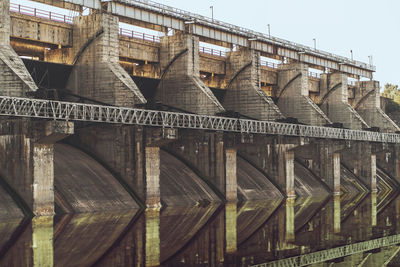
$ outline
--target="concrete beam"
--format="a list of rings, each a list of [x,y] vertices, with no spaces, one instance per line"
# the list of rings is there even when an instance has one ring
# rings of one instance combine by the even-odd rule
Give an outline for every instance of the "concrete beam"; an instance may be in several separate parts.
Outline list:
[[[222,103],[225,109],[236,111],[252,118],[263,120],[274,120],[284,117],[273,101],[261,88],[261,84],[260,79],[261,75],[260,54],[250,49],[242,48],[238,51],[229,53],[227,59],[227,86],[225,95]]]
[[[379,127],[382,132],[391,132],[400,131],[400,129],[383,111],[380,106],[380,89],[379,82],[375,81],[363,81],[356,84],[356,88],[355,97],[352,104],[355,110],[357,111],[370,127]]]
[[[308,65],[297,63],[292,63],[294,64],[282,65],[281,64],[278,75],[278,89],[276,93],[278,100],[278,106],[282,113],[287,117],[296,117],[300,122],[311,125],[323,126],[332,122],[315,103],[309,98],[308,79]]]
[[[199,39],[196,37],[178,32],[173,36],[166,36],[161,39],[160,59],[161,73],[161,80],[157,89],[155,98],[164,104],[198,114],[212,115],[225,110],[210,90],[200,78]]]
[[[348,102],[348,94],[347,75],[340,73],[334,73],[330,74],[322,74],[320,82],[320,94],[318,103],[322,110],[329,118],[332,122],[336,122],[343,123],[344,127],[352,129],[360,130],[364,128],[368,128],[368,125],[361,117],[351,106]]]
[[[76,94],[105,103],[118,106],[131,107],[137,104],[141,104],[146,103],[146,100],[127,72],[119,65],[119,22],[118,18],[108,14],[95,13],[87,16],[74,17],[73,40],[73,47],[69,59],[69,63],[74,65],[73,69],[69,78],[66,88]]]

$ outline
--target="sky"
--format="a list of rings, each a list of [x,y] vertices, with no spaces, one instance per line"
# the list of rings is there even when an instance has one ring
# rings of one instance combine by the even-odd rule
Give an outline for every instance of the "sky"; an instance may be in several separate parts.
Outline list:
[[[380,81],[382,87],[385,83],[400,84],[400,54],[398,50],[400,43],[400,0],[394,0],[252,0],[243,1],[235,0],[205,0],[199,1],[177,0],[158,0],[157,2],[202,15],[211,17],[211,10],[209,6],[213,6],[215,19],[268,34],[268,24],[270,24],[271,35],[288,40],[313,47],[315,37],[317,49],[323,50],[350,58],[352,49],[354,59],[362,62],[369,63],[369,56],[372,55],[374,64],[378,70],[374,74],[374,79]],[[10,0],[15,3],[28,3],[23,0]]]

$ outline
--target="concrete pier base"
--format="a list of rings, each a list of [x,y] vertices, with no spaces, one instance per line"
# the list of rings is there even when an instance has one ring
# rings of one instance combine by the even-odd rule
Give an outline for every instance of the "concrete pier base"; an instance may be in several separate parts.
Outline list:
[[[225,242],[226,246],[225,249],[226,253],[233,253],[237,251],[237,204],[235,203],[227,203],[225,206]]]
[[[27,70],[23,62],[10,45],[10,4],[9,0],[0,0],[0,95],[19,97],[26,97],[27,93],[36,91],[38,88]]]
[[[96,13],[86,16],[74,17],[73,40],[73,47],[68,58],[67,63],[74,65],[73,69],[69,78],[66,88],[75,94],[107,104],[119,106],[132,107],[136,104],[141,104],[146,103],[146,100],[127,72],[119,65],[119,21],[118,17],[107,14]],[[54,53],[61,53],[61,55],[52,55],[63,57],[62,51],[56,49]]]
[[[8,183],[23,200],[34,215],[54,215],[54,143],[66,137],[74,132],[74,124],[70,122],[61,122],[57,121],[41,122],[26,120],[1,121],[0,128],[0,141],[1,167],[0,174],[4,180]]]
[[[340,73],[333,73],[329,74],[321,74],[320,88],[319,105],[321,109],[329,118],[332,122],[336,122],[343,123],[343,126],[347,128],[360,130],[364,128],[368,128],[368,125],[361,117],[352,107],[348,102],[348,94],[347,75]]]
[[[192,35],[189,35],[178,32],[173,36],[169,36],[161,38],[160,61],[162,76],[155,96],[156,100],[160,101],[164,104],[170,106],[194,113],[212,115],[225,110],[208,87],[204,83],[200,78],[199,40],[199,38]]]
[[[383,111],[380,106],[380,89],[379,82],[375,81],[364,81],[356,83],[356,87],[355,97],[352,104],[352,105],[356,111],[357,111],[370,127],[379,127],[382,132],[391,132],[400,131],[400,129]]]
[[[225,192],[226,200],[228,201],[232,201],[236,202],[237,200],[237,153],[236,149],[228,148],[226,149],[225,150]]]
[[[276,93],[278,100],[278,106],[282,113],[287,117],[292,117],[296,118],[303,123],[320,126],[330,123],[332,122],[315,103],[309,98],[308,79],[308,69],[307,65],[298,63],[292,63],[294,64],[282,65],[281,64],[278,75],[278,89]]]
[[[160,266],[160,211],[157,209],[147,209],[145,212],[145,266]]]
[[[146,186],[146,198],[145,202],[147,207],[153,208],[157,208],[161,206],[160,199],[160,147],[145,147],[145,152]]]
[[[33,262],[33,266],[54,267],[54,233],[53,216],[40,216],[32,219],[32,242]]]
[[[260,54],[253,50],[242,47],[239,51],[229,53],[227,60],[227,74],[228,86],[222,103],[225,109],[235,111],[250,117],[262,120],[274,120],[284,117],[273,101],[260,87],[260,78],[261,74],[260,67]]]

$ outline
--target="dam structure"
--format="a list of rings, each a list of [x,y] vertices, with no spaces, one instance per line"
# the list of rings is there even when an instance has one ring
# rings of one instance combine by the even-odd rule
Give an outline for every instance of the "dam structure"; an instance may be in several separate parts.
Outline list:
[[[386,206],[385,202],[400,186],[400,127],[380,108],[380,82],[373,80],[375,66],[150,1],[138,0],[36,0],[36,2],[71,11],[74,17],[0,0],[0,217],[34,217],[39,220],[55,214],[78,214],[143,210],[145,265],[156,266],[162,262],[159,251],[160,217],[164,209],[171,207],[187,211],[192,207],[210,207],[214,205],[225,205],[222,219],[212,217],[217,209],[209,209],[194,228],[200,231],[208,219],[223,229],[225,239],[222,251],[235,252],[242,241],[234,230],[244,219],[246,203],[261,202],[269,203],[268,216],[276,212],[286,220],[286,238],[290,239],[300,227],[295,228],[295,208],[304,204],[315,213],[322,207],[321,200],[332,196],[332,214],[327,220],[340,232],[340,203],[344,206],[366,200],[351,198],[352,194],[368,195],[370,217],[376,218],[376,205]],[[120,217],[119,222],[127,225],[132,217]],[[304,225],[308,222],[296,216],[296,224]],[[344,257],[350,256],[336,249],[335,253]],[[163,259],[170,259],[175,253],[164,254]],[[157,31],[158,35],[147,34],[148,30]],[[397,244],[399,238],[396,234],[392,241]],[[135,30],[129,29],[122,25],[135,26]],[[378,248],[370,242],[371,249]]]

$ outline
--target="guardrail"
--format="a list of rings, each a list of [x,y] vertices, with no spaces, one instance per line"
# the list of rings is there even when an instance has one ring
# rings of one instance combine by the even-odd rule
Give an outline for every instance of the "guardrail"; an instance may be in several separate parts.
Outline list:
[[[119,28],[119,35],[131,38],[139,39],[142,40],[156,43],[160,43],[160,37],[157,36],[131,30],[126,29],[122,28]]]
[[[201,46],[199,46],[199,52],[201,53],[208,54],[221,57],[226,57],[226,52],[221,50],[209,48]]]
[[[70,121],[86,121],[102,123],[115,123],[120,124],[152,126],[170,128],[179,128],[207,130],[244,133],[251,134],[258,134],[292,136],[332,139],[351,140],[379,142],[394,143],[400,143],[400,135],[396,134],[334,128],[283,123],[268,121],[264,121],[192,114],[119,107],[85,104],[69,102],[46,100],[0,96],[0,115],[7,116],[26,117]]]
[[[265,66],[271,68],[278,69],[278,67],[279,65],[275,63],[270,62],[262,60],[260,60],[260,64],[261,66]]]
[[[10,11],[15,13],[19,13],[25,15],[46,19],[54,21],[59,22],[70,24],[73,24],[73,17],[49,11],[21,5],[13,3],[10,3]]]
[[[266,263],[256,265],[252,265],[252,267],[284,267],[291,266],[295,267],[306,266],[313,264],[319,263],[339,258],[380,248],[398,244],[400,243],[400,235],[393,235],[389,236],[380,238],[347,245],[325,250],[302,255],[289,258]]]
[[[308,76],[313,78],[320,79],[320,73],[313,72],[309,71],[308,74]]]

